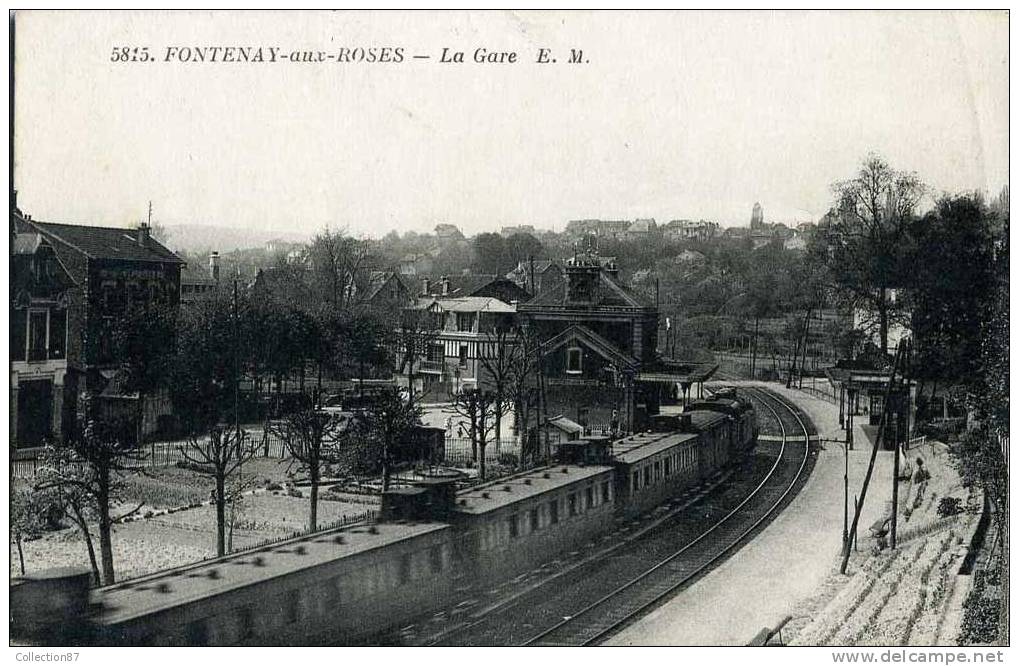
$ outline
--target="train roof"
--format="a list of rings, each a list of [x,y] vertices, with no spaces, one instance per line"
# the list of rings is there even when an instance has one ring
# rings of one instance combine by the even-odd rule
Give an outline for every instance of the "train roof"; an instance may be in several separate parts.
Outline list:
[[[691,425],[699,431],[706,430],[719,422],[724,421],[730,417],[726,413],[706,410],[696,410],[687,412],[690,415]]]
[[[697,433],[675,432],[671,433],[638,433],[612,443],[612,454],[616,461],[627,464],[632,464],[698,437]]]
[[[459,513],[475,515],[485,513],[511,505],[515,503],[595,477],[612,470],[612,466],[602,465],[556,465],[533,470],[467,489],[458,493],[455,509]]]
[[[94,599],[103,605],[97,620],[104,624],[118,623],[157,611],[182,605],[260,582],[273,577],[293,573],[402,541],[450,528],[446,523],[410,521],[372,524],[360,523],[291,539],[268,545],[114,584],[94,591]],[[256,558],[261,558],[262,565],[256,564]],[[342,544],[335,541],[342,535]]]

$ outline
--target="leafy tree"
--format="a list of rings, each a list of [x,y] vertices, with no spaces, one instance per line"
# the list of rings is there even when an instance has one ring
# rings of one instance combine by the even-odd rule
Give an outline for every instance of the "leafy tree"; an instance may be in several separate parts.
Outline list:
[[[382,478],[382,491],[388,490],[393,466],[393,453],[402,440],[406,439],[414,427],[420,425],[421,408],[404,399],[398,388],[383,389],[375,395],[366,408],[356,416],[352,431],[367,445],[370,456],[380,464]]]
[[[990,213],[977,196],[943,197],[933,210],[915,223],[916,255],[913,266],[911,329],[914,337],[916,354],[911,376],[933,386],[930,397],[934,397],[938,385],[965,384],[976,380],[981,371],[981,340],[985,334],[995,292],[995,267]]]
[[[141,442],[143,434],[143,416],[146,397],[153,392],[167,387],[167,379],[170,375],[175,355],[175,342],[177,326],[175,309],[166,303],[135,300],[128,303],[127,307],[115,318],[112,336],[114,355],[127,378],[122,390],[138,393],[138,411],[136,441]]]

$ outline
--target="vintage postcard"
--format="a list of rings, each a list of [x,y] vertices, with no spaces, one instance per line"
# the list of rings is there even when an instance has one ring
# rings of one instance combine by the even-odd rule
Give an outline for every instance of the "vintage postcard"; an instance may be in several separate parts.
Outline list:
[[[10,14],[12,104],[9,251],[10,643],[20,661],[77,661],[77,649],[122,646],[824,646],[833,660],[1001,662],[1008,641],[1009,11],[69,11],[15,10]],[[807,659],[817,651],[785,650],[782,659]]]

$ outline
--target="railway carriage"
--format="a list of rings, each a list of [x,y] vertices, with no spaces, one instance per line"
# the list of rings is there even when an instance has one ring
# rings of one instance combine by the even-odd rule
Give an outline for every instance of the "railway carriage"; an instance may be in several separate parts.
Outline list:
[[[95,591],[100,610],[93,620],[100,644],[155,645],[290,645],[335,642],[354,643],[442,602],[451,592],[450,525],[442,523],[401,521],[331,530],[105,587]]]
[[[511,575],[544,562],[567,550],[577,547],[605,529],[611,521],[615,506],[615,492],[612,486],[613,468],[607,465],[578,465],[567,464],[541,468],[471,488],[458,494],[451,519],[457,530],[456,541],[457,561],[463,563],[465,575],[495,578]]]

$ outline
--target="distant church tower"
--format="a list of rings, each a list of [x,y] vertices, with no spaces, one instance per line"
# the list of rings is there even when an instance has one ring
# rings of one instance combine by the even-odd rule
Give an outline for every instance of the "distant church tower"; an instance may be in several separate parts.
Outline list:
[[[763,228],[764,224],[763,207],[758,203],[754,203],[750,224],[751,230]]]

